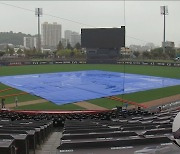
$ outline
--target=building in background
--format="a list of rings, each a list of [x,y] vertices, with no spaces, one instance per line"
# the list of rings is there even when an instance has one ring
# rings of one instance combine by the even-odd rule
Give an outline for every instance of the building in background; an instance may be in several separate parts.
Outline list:
[[[65,30],[64,35],[65,41],[66,39],[66,44],[70,43],[72,31],[70,30]]]
[[[76,32],[72,32],[71,37],[70,43],[73,48],[77,43],[81,44],[81,38],[80,34]]]
[[[64,48],[68,47],[67,46],[67,42],[65,38],[63,38],[62,37],[61,42]]]
[[[157,45],[156,47],[153,43],[149,42],[149,43],[144,44],[146,45],[137,45],[133,44],[128,47],[134,52],[135,52],[138,51],[136,52],[141,52],[141,53],[146,51],[150,51],[149,52],[154,49],[159,47]]]
[[[173,47],[175,47],[175,43],[171,41],[166,41],[165,43],[165,47],[175,48]],[[163,47],[163,43],[162,41],[162,45]]]
[[[37,38],[35,37],[24,37],[24,47],[29,49],[33,49],[35,47],[36,49],[37,45]]]
[[[42,47],[48,49],[48,48],[53,50],[56,49],[59,42],[60,40],[61,42],[61,32],[62,27],[59,23],[58,25],[55,21],[53,24],[49,24],[48,22],[44,22],[41,27],[42,41]]]
[[[67,47],[67,44],[69,44],[73,47],[78,43],[82,44],[81,43],[81,35],[79,33],[71,31],[72,30],[66,30],[64,33],[64,35],[66,43],[65,43]]]
[[[120,53],[124,58],[124,56],[131,57],[132,55],[133,54],[131,49],[126,47],[127,48],[123,47],[122,46]]]

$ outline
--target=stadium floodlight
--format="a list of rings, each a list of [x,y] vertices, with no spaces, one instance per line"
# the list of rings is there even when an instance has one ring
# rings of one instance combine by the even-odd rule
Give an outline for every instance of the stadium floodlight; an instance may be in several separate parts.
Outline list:
[[[160,10],[162,15],[165,15],[163,14],[168,15],[168,6],[160,6]]]
[[[41,42],[40,29],[40,16],[42,16],[43,12],[42,13],[42,8],[36,8],[35,10],[35,14],[38,18],[38,44],[37,42],[38,46],[38,51],[41,51]]]
[[[160,6],[160,12],[162,16],[163,14],[164,18],[164,28],[163,41],[163,45],[162,43],[163,49],[164,54],[165,52],[165,16],[168,15],[168,6]]]
[[[42,16],[43,12],[42,13],[42,8],[36,8],[35,11],[35,15],[38,16]]]

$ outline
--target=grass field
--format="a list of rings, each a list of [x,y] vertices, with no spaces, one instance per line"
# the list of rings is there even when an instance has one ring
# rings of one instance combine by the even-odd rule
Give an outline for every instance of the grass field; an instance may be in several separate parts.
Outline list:
[[[40,73],[59,72],[77,71],[80,70],[101,70],[117,72],[124,72],[124,65],[120,65],[100,64],[90,64],[92,65],[86,64],[78,64],[80,65],[74,64],[62,64],[60,65],[35,65],[21,66],[1,67],[0,68],[0,76],[14,75],[21,74],[29,74]],[[125,65],[125,72],[127,73],[131,73],[148,75],[165,77],[174,78],[180,78],[180,69],[177,67],[171,67],[151,66],[143,66],[129,65]]]
[[[40,65],[18,66],[7,66],[0,67],[0,76],[16,75],[23,74],[45,73],[54,72],[66,72],[70,71],[89,70],[101,70],[117,72],[123,72],[130,73],[147,75],[156,76],[166,77],[180,79],[180,68],[176,67],[153,66],[147,66],[125,65],[121,65],[99,64],[90,64],[92,65],[86,64],[62,64],[60,65]],[[133,101],[140,103],[165,97],[177,94],[180,94],[180,85],[176,86],[151,90],[129,94],[127,94],[123,95],[124,100],[125,99]],[[59,106],[54,104],[50,102],[45,102],[47,103],[39,104],[22,106],[17,108],[18,109],[26,109],[47,110],[80,110],[84,108],[82,108],[73,104],[68,104]],[[111,109],[112,108],[119,104],[119,102],[114,101],[106,99],[107,98],[103,98],[99,99],[89,100],[88,102]],[[19,103],[20,102],[21,102],[39,99],[41,98],[27,94],[25,95],[18,96]],[[8,95],[11,94],[20,93],[21,91],[15,89],[4,92],[0,92],[0,96]],[[14,103],[14,97],[8,97],[6,100],[6,104],[10,103]],[[2,84],[0,84],[0,90],[8,88],[8,87]],[[118,97],[122,97],[121,95],[118,95]]]

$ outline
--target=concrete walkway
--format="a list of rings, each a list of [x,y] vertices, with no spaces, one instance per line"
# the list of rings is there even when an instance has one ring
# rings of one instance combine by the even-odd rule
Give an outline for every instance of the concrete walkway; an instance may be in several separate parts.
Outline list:
[[[36,150],[36,154],[57,154],[57,147],[60,146],[60,139],[62,136],[62,132],[58,131],[57,132],[53,132],[48,138],[47,141],[44,142],[38,150]]]

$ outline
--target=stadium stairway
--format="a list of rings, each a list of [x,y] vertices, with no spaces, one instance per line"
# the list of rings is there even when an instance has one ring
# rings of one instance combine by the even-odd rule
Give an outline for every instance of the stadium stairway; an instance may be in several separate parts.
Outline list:
[[[53,132],[52,133],[40,148],[36,150],[36,154],[57,154],[57,146],[58,148],[60,141],[61,136],[62,138],[62,131],[58,130],[57,130]]]

